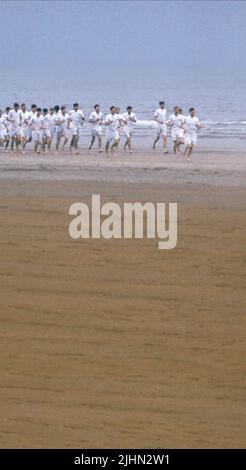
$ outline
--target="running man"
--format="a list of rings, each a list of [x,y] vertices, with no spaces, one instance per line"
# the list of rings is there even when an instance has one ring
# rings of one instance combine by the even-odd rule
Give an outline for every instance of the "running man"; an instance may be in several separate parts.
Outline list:
[[[136,116],[135,113],[132,112],[132,106],[128,106],[127,108],[127,112],[123,113],[123,119],[125,124],[123,127],[124,132],[126,136],[126,140],[124,146],[124,152],[128,148],[130,155],[132,152],[131,142],[132,138],[133,124],[137,122]]]
[[[197,141],[197,130],[201,130],[202,126],[199,120],[196,116],[195,114],[196,114],[195,110],[193,107],[189,109],[189,114],[185,119],[185,140],[186,146],[185,150],[184,155],[187,155],[187,160],[190,160],[191,154],[195,145],[196,145]]]
[[[37,106],[36,104],[32,104],[31,106],[31,110],[29,114],[28,122],[27,139],[25,145],[30,142],[32,141],[32,131],[30,126],[30,122],[31,118],[35,117],[36,115]]]
[[[1,109],[0,110],[0,147],[7,143],[8,137],[8,130],[6,125],[6,121]]]
[[[85,117],[83,111],[79,109],[79,107],[78,103],[74,103],[73,108],[74,109],[69,112],[69,121],[68,125],[70,126],[71,130],[72,137],[70,145],[70,152],[72,153],[74,148],[75,150],[75,154],[79,154],[79,148],[78,143],[79,145],[79,139],[80,129],[83,124],[85,120]]]
[[[29,120],[29,125],[32,131],[32,138],[34,142],[34,152],[39,155],[40,151],[38,148],[40,146],[42,149],[43,143],[43,118],[41,115],[41,108],[37,108],[35,115],[31,117],[30,122]]]
[[[62,106],[60,111],[57,116],[56,122],[57,128],[56,134],[57,134],[56,148],[56,152],[58,152],[59,146],[62,138],[64,138],[64,141],[62,146],[62,150],[64,150],[64,148],[69,138],[69,115],[66,111],[66,106]]]
[[[163,143],[163,153],[166,154],[168,153],[167,144],[167,134],[166,115],[165,102],[160,100],[159,105],[160,107],[155,111],[154,116],[154,120],[157,124],[157,131],[156,138],[153,144],[153,150],[155,150],[156,145],[162,135]]]
[[[47,108],[44,108],[43,110],[42,121],[43,125],[42,148],[43,152],[46,153],[46,144],[47,146],[47,152],[51,151],[50,150],[51,143],[52,139],[51,130],[51,125],[50,123],[51,117],[49,113]]]
[[[169,120],[167,123],[171,128],[171,134],[173,142],[173,150],[175,155],[179,155],[180,153],[179,148],[182,142],[182,130],[184,125],[184,121],[181,115],[180,114],[180,107],[175,105],[173,114],[170,115]]]
[[[10,124],[9,129],[11,141],[11,151],[13,154],[14,148],[14,144],[16,147],[17,153],[19,149],[20,135],[21,116],[21,112],[18,103],[14,103],[14,107],[9,112],[7,119],[8,120]]]
[[[9,129],[10,127],[10,123],[7,118],[8,118],[9,113],[11,109],[10,107],[6,107],[5,112],[2,116],[4,120],[7,131],[7,139],[5,145],[5,151],[9,150],[8,149],[9,144],[10,140],[10,133]]]
[[[116,117],[118,122],[117,125],[118,133],[118,137],[115,143],[115,150],[117,150],[120,142],[120,131],[121,127],[123,127],[126,123],[126,122],[123,117],[123,116],[120,111],[120,107],[115,107],[115,117]]]
[[[30,112],[27,111],[25,102],[22,104],[21,105],[21,136],[22,152],[25,153],[25,148],[26,144],[31,136],[30,133],[30,129],[28,124],[30,116]]]
[[[109,152],[109,147],[111,143],[111,147],[110,149],[112,154],[114,153],[120,139],[119,138],[118,125],[119,127],[119,120],[117,115],[115,106],[111,106],[110,108],[110,112],[106,117],[104,124],[107,126],[106,139],[106,145],[105,149],[107,156]]]
[[[185,127],[184,129],[185,115],[184,117],[182,108],[179,108],[179,112],[182,122],[182,127],[180,129],[180,145],[183,145],[185,142]]]
[[[54,107],[51,107],[49,110],[49,121],[50,125],[51,139],[50,145],[48,145],[48,149],[50,152],[51,144],[56,134],[56,130],[57,130],[55,123],[55,111]]]
[[[100,110],[100,107],[97,103],[94,107],[94,111],[92,112],[90,116],[89,121],[92,125],[91,134],[91,141],[90,145],[89,150],[91,150],[95,141],[96,137],[98,139],[99,151],[101,154],[102,150],[102,130],[103,118],[103,114]]]

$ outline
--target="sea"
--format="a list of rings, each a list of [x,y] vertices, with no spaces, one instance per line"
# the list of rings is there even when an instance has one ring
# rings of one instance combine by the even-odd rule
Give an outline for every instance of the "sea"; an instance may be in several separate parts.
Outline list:
[[[228,77],[223,74],[208,76],[204,73],[196,76],[191,70],[191,77],[182,77],[182,71],[179,71],[178,76],[169,77],[168,73],[162,77],[146,72],[132,76],[130,71],[122,74],[111,74],[100,78],[91,77],[80,76],[72,71],[65,78],[60,74],[49,76],[48,72],[37,74],[29,71],[17,79],[8,74],[0,75],[0,106],[3,110],[7,105],[11,106],[15,101],[24,102],[29,106],[34,103],[41,107],[49,107],[56,104],[61,105],[65,104],[70,110],[74,102],[78,102],[87,119],[81,131],[81,143],[89,141],[90,132],[89,115],[95,104],[99,103],[104,114],[108,114],[110,105],[116,105],[121,107],[121,113],[126,110],[127,105],[132,105],[138,121],[134,129],[134,145],[145,148],[149,147],[155,136],[155,124],[153,120],[153,114],[160,100],[166,101],[167,117],[171,114],[174,106],[179,105],[183,110],[183,114],[188,114],[189,107],[195,107],[203,127],[199,132],[199,146],[205,149],[226,150],[244,150],[246,142],[246,89],[244,77],[235,78],[235,74],[231,78],[228,70]]]

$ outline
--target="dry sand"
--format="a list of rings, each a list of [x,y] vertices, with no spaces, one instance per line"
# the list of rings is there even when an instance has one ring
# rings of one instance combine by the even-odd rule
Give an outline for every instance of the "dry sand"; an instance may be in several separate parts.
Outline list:
[[[200,153],[188,169],[173,160],[165,164],[166,170],[155,171],[156,165],[163,167],[163,156],[157,156],[152,167],[143,170],[150,159],[143,155],[142,163],[125,164],[125,177],[113,172],[116,166],[122,172],[124,165],[118,157],[115,162],[102,164],[99,156],[92,155],[96,168],[90,170],[86,181],[89,156],[75,157],[68,164],[64,157],[58,158],[24,156],[16,163],[17,156],[0,155],[0,225],[1,266],[0,271],[1,334],[0,447],[134,448],[245,447],[245,252],[244,248],[246,224],[243,155],[238,155],[242,165],[230,169],[231,156],[226,155],[223,162],[217,154],[204,155]],[[88,203],[92,193],[101,194],[103,202],[151,201],[178,202],[178,247],[172,251],[157,250],[157,240],[71,240],[68,235],[69,204],[80,200]],[[220,184],[216,183],[216,170],[221,176]],[[127,175],[131,183],[124,182]]]

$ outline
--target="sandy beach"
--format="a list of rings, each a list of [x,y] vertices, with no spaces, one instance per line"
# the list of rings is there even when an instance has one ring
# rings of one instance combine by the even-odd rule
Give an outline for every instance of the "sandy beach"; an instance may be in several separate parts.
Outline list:
[[[188,163],[181,157],[137,150],[132,156],[120,154],[110,158],[82,149],[80,156],[58,155],[8,154],[0,153],[0,236],[1,258],[0,279],[1,328],[0,448],[219,448],[245,447],[245,295],[246,161],[244,152],[209,152],[200,149]],[[157,240],[71,240],[68,233],[70,203],[77,201],[89,202],[92,194],[100,194],[104,202],[178,202],[178,245],[173,251],[157,250]]]

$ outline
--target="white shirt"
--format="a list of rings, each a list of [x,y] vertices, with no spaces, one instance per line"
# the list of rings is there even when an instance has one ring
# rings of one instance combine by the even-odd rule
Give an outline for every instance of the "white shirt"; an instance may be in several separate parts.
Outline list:
[[[197,126],[201,125],[200,124],[199,120],[196,116],[192,117],[189,115],[184,118],[185,123],[185,127],[188,132],[191,133],[192,133],[197,131]]]
[[[19,126],[21,122],[21,111],[19,110],[15,111],[14,109],[11,109],[8,115],[8,117],[7,119],[9,120],[10,124],[12,127]]]
[[[36,131],[36,130],[40,130],[42,127],[43,116],[39,116],[39,117],[36,115],[34,115],[29,122],[30,126],[31,124],[32,129]]]
[[[60,131],[65,129],[66,128],[68,123],[69,115],[68,113],[62,114],[64,113],[60,112],[57,114],[56,121],[57,125],[57,129]]]
[[[50,129],[50,125],[51,115],[47,113],[47,114],[42,116],[43,127],[46,131],[48,128],[48,130]]]
[[[28,125],[29,125],[32,118],[36,116],[36,112],[30,111],[28,121]]]
[[[5,118],[3,114],[0,118],[0,132],[6,131],[7,130],[5,122]]]
[[[165,124],[166,122],[166,113],[167,113],[165,108],[163,109],[159,108],[155,111],[154,116],[154,117],[158,122],[158,124]]]
[[[2,118],[4,119],[5,124],[8,130],[10,123],[7,119],[8,118],[8,114],[7,113],[3,113],[5,114],[2,114]]]
[[[52,119],[53,117],[53,122],[56,127],[57,128],[58,128],[60,121],[60,117],[61,111],[57,111],[59,112],[53,114]]]
[[[107,126],[108,131],[115,131],[118,127],[119,122],[118,115],[116,114],[112,115],[111,113],[106,116],[105,123],[109,124]]]
[[[69,116],[71,120],[73,126],[78,127],[81,125],[83,125],[84,114],[82,110],[74,111],[76,110],[72,110],[69,112]]]
[[[95,111],[93,111],[90,115],[89,121],[90,119],[92,126],[92,127],[94,130],[98,129],[102,124],[103,114],[100,110],[99,113]]]
[[[54,112],[51,116],[51,114],[48,114],[49,118],[47,118],[47,122],[49,123],[49,128],[51,129],[55,127],[55,123],[56,115]]]
[[[30,116],[31,113],[27,111],[23,112],[21,109],[21,123],[22,127],[28,127],[28,124]]]
[[[124,112],[122,116],[124,120],[126,123],[125,127],[126,127],[130,130],[134,129],[133,128],[134,121],[136,121],[136,117],[135,113],[131,112],[130,115],[128,112]]]
[[[182,115],[178,114],[179,115],[172,114],[169,118],[169,122],[172,126],[171,130],[172,129],[174,131],[179,131],[181,127],[181,126],[184,122],[184,119]]]
[[[120,129],[121,126],[124,126],[124,120],[123,115],[119,113],[115,113],[116,118],[118,122],[117,124],[117,128]]]

